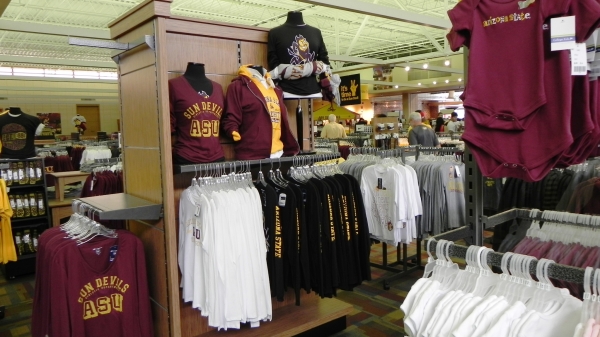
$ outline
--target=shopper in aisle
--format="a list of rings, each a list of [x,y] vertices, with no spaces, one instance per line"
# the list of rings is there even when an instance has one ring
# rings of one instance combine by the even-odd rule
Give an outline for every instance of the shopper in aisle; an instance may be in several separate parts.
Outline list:
[[[438,139],[433,129],[424,125],[421,120],[421,113],[415,112],[410,114],[410,121],[411,129],[408,136],[410,146],[411,145],[421,145],[427,147],[441,147]]]
[[[454,111],[451,115],[451,119],[448,123],[446,129],[448,132],[452,133],[459,132],[459,131],[461,127],[461,122],[458,121],[458,114],[455,112]]]
[[[346,134],[344,126],[336,122],[336,117],[334,114],[330,114],[328,118],[329,119],[329,123],[323,127],[321,134],[321,138],[327,138],[331,139],[346,138]]]
[[[444,117],[439,117],[436,119],[435,128],[435,132],[438,133],[443,132],[446,130],[445,126],[445,122],[443,118]]]

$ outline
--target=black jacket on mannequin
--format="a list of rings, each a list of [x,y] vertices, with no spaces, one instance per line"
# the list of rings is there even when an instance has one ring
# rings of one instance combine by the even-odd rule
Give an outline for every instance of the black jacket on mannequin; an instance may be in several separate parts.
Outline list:
[[[301,12],[289,12],[286,23],[270,30],[268,38],[268,64],[270,71],[281,64],[299,65],[316,61],[321,61],[329,65],[328,53],[320,30],[314,27],[304,24]],[[312,76],[293,80],[282,80],[277,83],[284,92],[299,95],[308,95],[320,93],[321,89],[317,81],[316,76]]]

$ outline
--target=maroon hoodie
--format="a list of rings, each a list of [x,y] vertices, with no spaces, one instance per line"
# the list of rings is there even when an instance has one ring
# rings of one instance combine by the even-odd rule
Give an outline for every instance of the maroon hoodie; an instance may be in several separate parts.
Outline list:
[[[272,125],[264,97],[259,89],[251,80],[244,76],[240,76],[232,81],[228,88],[225,103],[225,111],[221,120],[222,128],[225,134],[231,137],[233,131],[237,131],[241,135],[241,140],[235,143],[235,155],[237,160],[265,159],[270,157],[272,141]],[[281,140],[284,145],[284,156],[293,156],[299,152],[299,145],[290,130],[286,108],[284,104],[281,89],[275,88],[276,93],[279,98],[281,110]]]

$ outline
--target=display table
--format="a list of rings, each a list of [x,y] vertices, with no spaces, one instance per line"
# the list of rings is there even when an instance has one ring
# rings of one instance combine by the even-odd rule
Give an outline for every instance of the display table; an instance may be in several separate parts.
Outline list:
[[[69,171],[65,172],[58,172],[46,173],[54,178],[55,182],[55,195],[56,200],[60,201],[64,201],[64,189],[66,184],[74,183],[79,182],[84,182],[90,174],[89,172],[73,171]]]
[[[60,226],[60,219],[67,217],[73,214],[72,201],[75,199],[69,198],[61,201],[56,199],[48,199],[48,208],[51,213],[52,222],[52,226],[55,227]]]

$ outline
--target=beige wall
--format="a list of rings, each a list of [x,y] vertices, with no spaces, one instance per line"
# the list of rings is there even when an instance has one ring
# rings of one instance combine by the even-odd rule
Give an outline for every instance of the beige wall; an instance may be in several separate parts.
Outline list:
[[[76,113],[77,104],[94,105],[100,105],[100,121],[102,131],[111,132],[118,130],[117,121],[120,117],[120,106],[118,98],[118,85],[116,81],[95,82],[91,81],[71,81],[59,79],[54,80],[44,79],[16,79],[8,77],[0,77],[0,108],[19,107],[26,113],[33,115],[44,112],[61,113],[62,133],[66,135],[76,131],[71,122]]]

